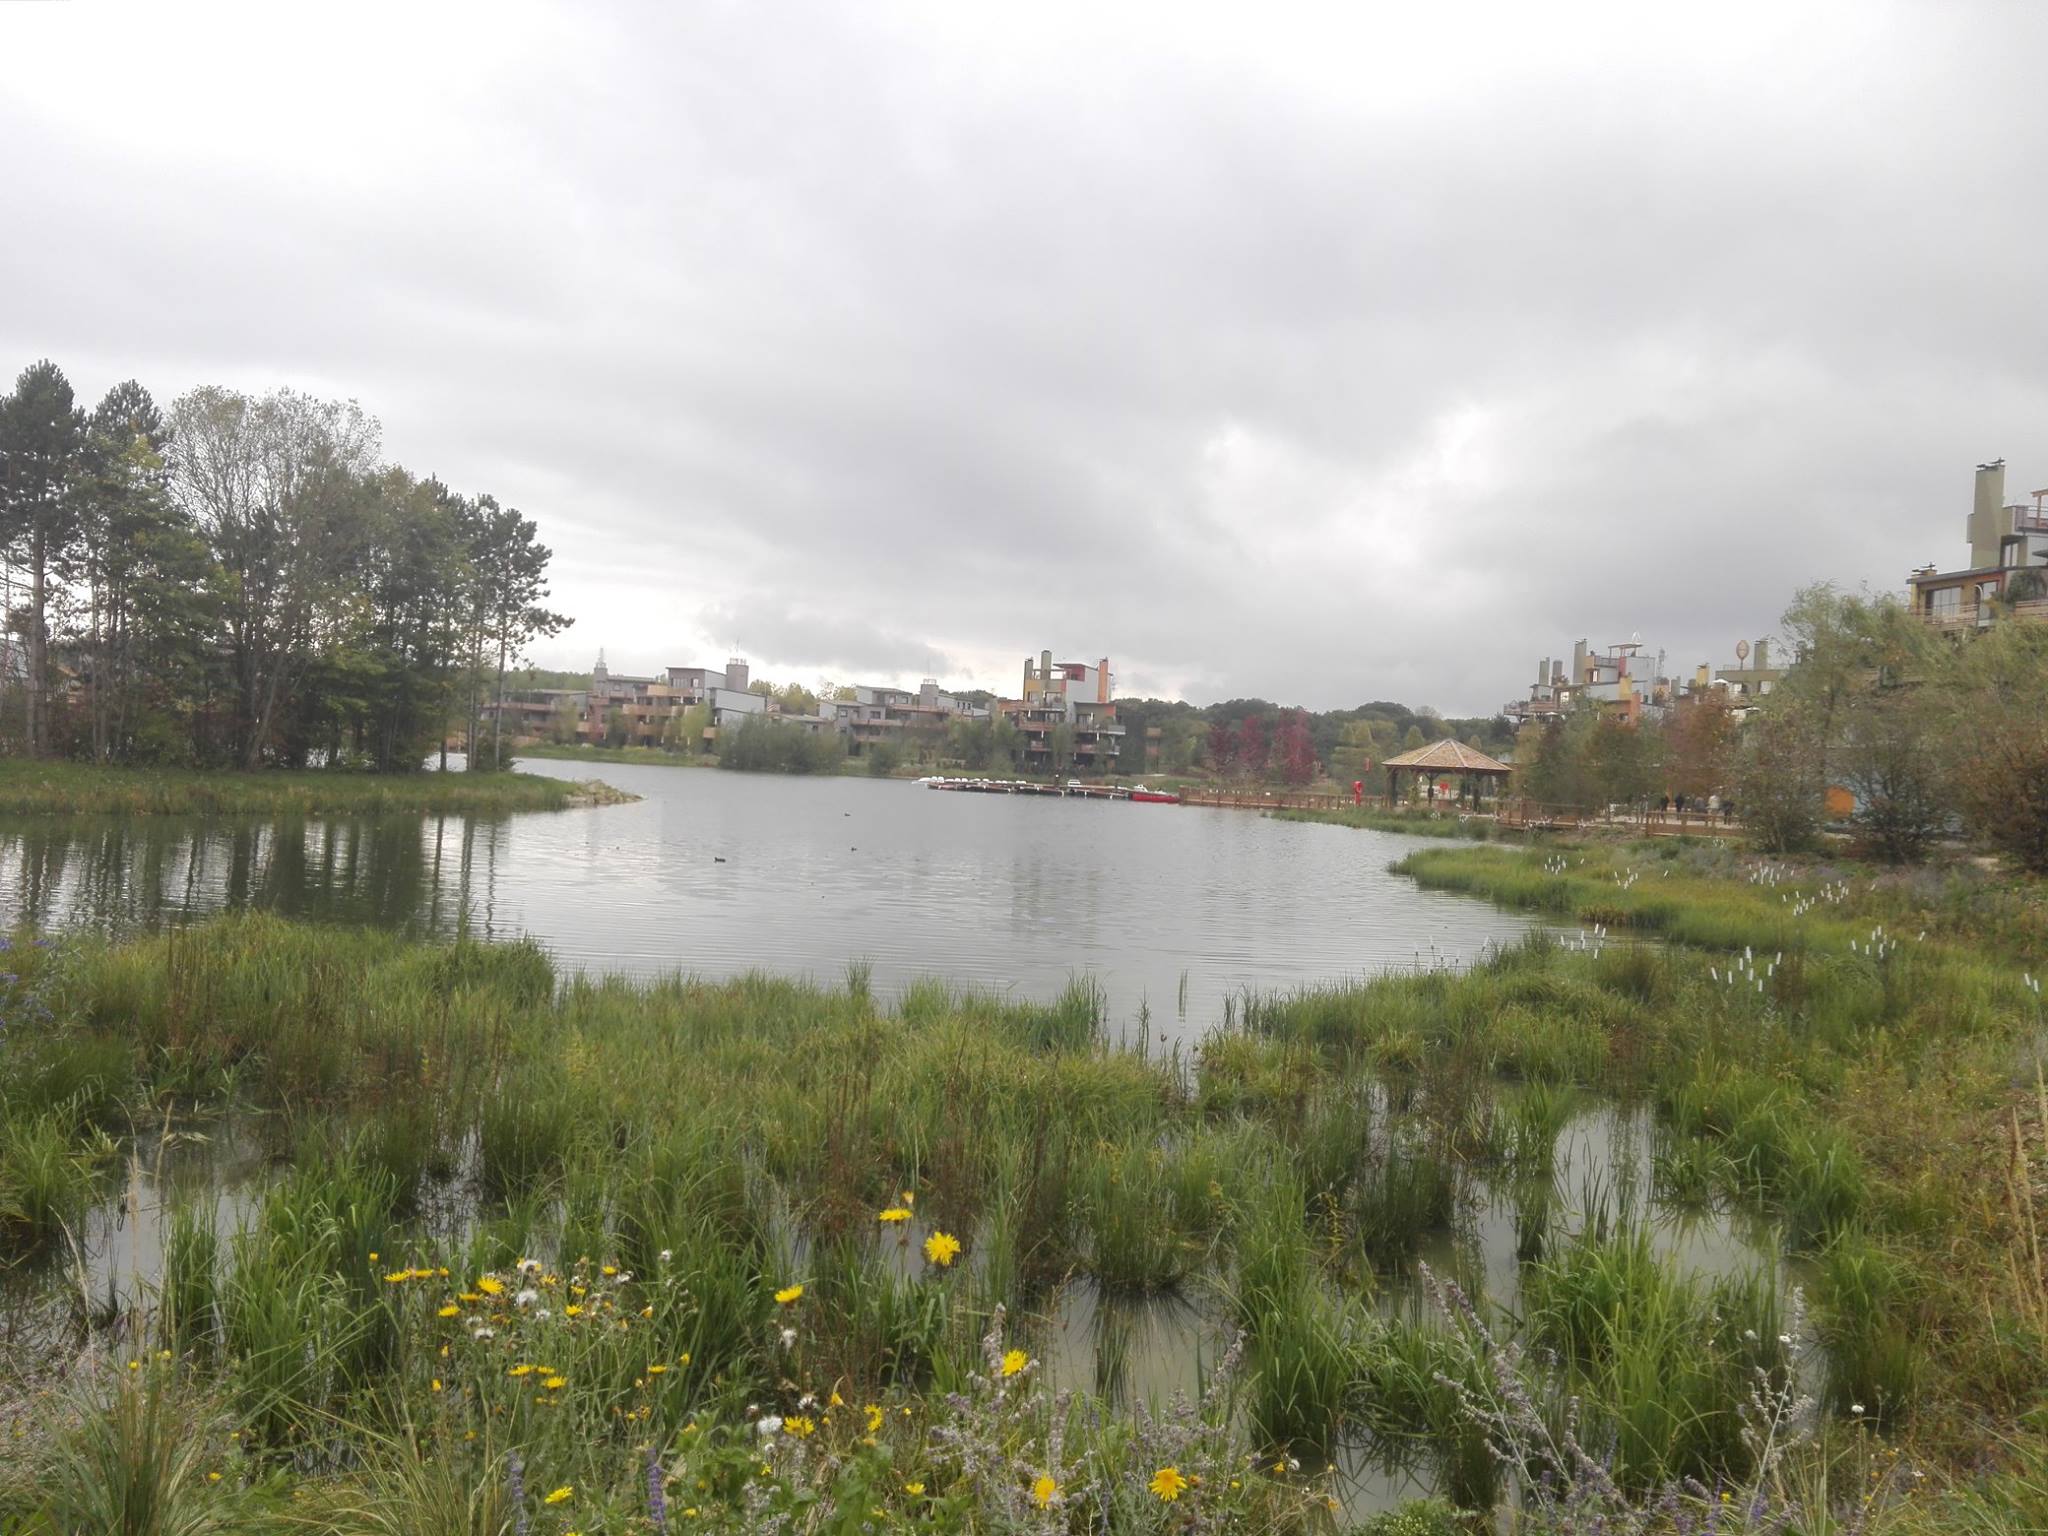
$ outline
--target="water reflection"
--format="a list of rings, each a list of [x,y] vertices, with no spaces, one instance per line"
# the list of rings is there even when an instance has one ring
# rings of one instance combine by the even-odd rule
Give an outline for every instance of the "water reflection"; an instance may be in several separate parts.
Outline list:
[[[0,923],[127,933],[240,907],[438,935],[535,936],[567,967],[653,976],[682,970],[713,979],[761,968],[837,984],[849,961],[867,961],[884,1000],[925,977],[1047,1002],[1078,976],[1098,982],[1118,1028],[1188,1040],[1220,1021],[1226,997],[1360,978],[1394,967],[1461,963],[1530,929],[1530,920],[1449,894],[1420,891],[1386,865],[1424,840],[1264,819],[1248,813],[1053,799],[935,795],[907,783],[848,778],[809,781],[691,769],[607,765],[603,776],[643,798],[632,804],[497,818],[373,815],[272,820],[170,818],[0,818]],[[588,777],[589,764],[534,763],[534,771]]]
[[[119,935],[225,911],[254,908],[307,919],[367,923],[446,937],[464,927],[477,912],[487,913],[508,821],[476,818],[370,816],[343,818],[202,821],[179,817],[0,820],[0,922],[47,928],[84,928]]]

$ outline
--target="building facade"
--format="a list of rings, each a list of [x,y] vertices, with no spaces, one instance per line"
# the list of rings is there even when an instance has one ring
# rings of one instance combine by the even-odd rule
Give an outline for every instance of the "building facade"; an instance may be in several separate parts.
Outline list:
[[[1915,614],[1939,629],[1962,632],[1989,626],[2001,613],[2033,623],[2048,620],[2048,488],[2032,491],[2032,505],[2006,502],[2006,467],[2003,459],[1977,466],[1972,507],[1966,528],[1971,553],[1967,567],[1943,572],[1932,564],[1908,575],[1909,603]]]
[[[1021,739],[1021,766],[1032,772],[1075,771],[1096,774],[1114,773],[1120,766],[1125,729],[1117,720],[1110,663],[1106,656],[1094,664],[1071,662],[1053,663],[1051,650],[1025,659],[1021,697],[1001,700],[997,708],[1017,726]]]

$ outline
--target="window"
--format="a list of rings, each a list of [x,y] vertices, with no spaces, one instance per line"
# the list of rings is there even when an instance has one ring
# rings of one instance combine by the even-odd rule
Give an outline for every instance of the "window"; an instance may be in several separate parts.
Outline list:
[[[1946,587],[1935,589],[1929,593],[1928,610],[1932,616],[1950,618],[1959,616],[1961,611],[1961,587]]]

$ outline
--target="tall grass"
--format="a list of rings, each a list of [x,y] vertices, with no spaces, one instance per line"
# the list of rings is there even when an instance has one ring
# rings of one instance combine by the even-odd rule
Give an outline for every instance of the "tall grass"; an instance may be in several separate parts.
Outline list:
[[[390,775],[329,771],[196,772],[0,759],[0,815],[257,815],[269,817],[322,814],[416,813],[489,816],[635,798],[606,786],[521,774],[422,773]]]
[[[1740,1408],[1747,1400],[1755,1371],[1786,1371],[1775,1284],[1760,1274],[1709,1285],[1687,1277],[1653,1252],[1647,1233],[1637,1228],[1605,1240],[1581,1238],[1529,1271],[1523,1299],[1531,1338],[1554,1349],[1567,1362],[1597,1428],[1592,1440],[1611,1435],[1616,1475],[1638,1486],[1652,1486],[1675,1476],[1706,1476],[1748,1468]]]
[[[1244,1459],[1277,1440],[1319,1444],[1346,1425],[1421,1451],[1460,1498],[1483,1502],[1501,1490],[1454,1386],[1464,1368],[1440,1326],[1400,1316],[1417,1254],[1442,1239],[1470,1260],[1482,1186],[1512,1203],[1526,1341],[1551,1355],[1632,1482],[1744,1467],[1738,1412],[1757,1368],[1781,1379],[1779,1298],[1768,1279],[1705,1282],[1646,1247],[1636,1180],[1611,1179],[1572,1219],[1558,1190],[1558,1137],[1582,1108],[1618,1100],[1656,1110],[1654,1186],[1668,1197],[1754,1209],[1812,1264],[1833,1417],[1942,1437],[1962,1405],[2009,1424],[2042,1387],[2034,1327],[1999,1244],[2018,1219],[1967,1194],[2019,1188],[1986,1124],[2011,1102],[2014,1054],[2040,1027],[2024,987],[1989,958],[1934,939],[1906,965],[1866,958],[1817,927],[1760,990],[1709,975],[1725,955],[1529,941],[1470,968],[1249,999],[1186,1060],[1112,1048],[1092,988],[1025,1007],[931,983],[879,1000],[859,975],[829,990],[759,975],[724,983],[557,978],[531,946],[419,945],[393,936],[240,917],[117,946],[82,940],[46,965],[51,1019],[16,1029],[0,1073],[0,1205],[74,1217],[99,1189],[94,1169],[133,1111],[235,1106],[280,1163],[241,1229],[216,1238],[203,1202],[172,1212],[159,1289],[161,1340],[210,1401],[226,1403],[263,1473],[313,1478],[305,1505],[341,1511],[413,1486],[448,1530],[510,1506],[467,1497],[516,1450],[553,1484],[591,1486],[576,1527],[632,1529],[645,1520],[643,1445],[661,1444],[736,1509],[759,1438],[744,1409],[809,1416],[834,1437],[887,1402],[897,1467],[861,1495],[904,1510],[906,1482],[963,1488],[924,1432],[993,1387],[976,1339],[998,1323],[1032,1381],[1049,1297],[1080,1276],[1100,1294],[1099,1385],[1131,1387],[1147,1299],[1178,1291],[1245,1330]],[[1076,1441],[1124,1475],[1166,1423],[1083,1402]],[[1016,1439],[1046,1450],[1050,1408]],[[512,1371],[553,1366],[559,1390]]]

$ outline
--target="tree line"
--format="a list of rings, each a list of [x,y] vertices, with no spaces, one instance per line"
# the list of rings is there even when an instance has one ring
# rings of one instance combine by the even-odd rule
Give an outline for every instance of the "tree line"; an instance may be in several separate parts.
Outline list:
[[[0,749],[45,758],[206,767],[320,766],[412,771],[457,731],[475,768],[494,764],[500,743],[479,727],[483,704],[531,640],[560,632],[571,620],[544,607],[550,554],[531,520],[487,494],[470,497],[381,459],[379,423],[358,405],[281,389],[259,395],[205,385],[161,408],[139,382],[123,381],[87,412],[54,362],[29,365],[0,404]]]
[[[1796,660],[1770,692],[1735,709],[1717,690],[1680,699],[1662,720],[1634,725],[1589,706],[1561,720],[1525,728],[1517,745],[1516,788],[1548,804],[1640,808],[1679,796],[1728,803],[1761,849],[1782,853],[1814,847],[1831,827],[1847,832],[1860,853],[1892,864],[1919,861],[1944,839],[1967,838],[2013,855],[2026,869],[2048,872],[2048,627],[1999,611],[1980,633],[1935,631],[1894,596],[1849,595],[1822,584],[1800,591],[1782,619],[1783,647]]]

